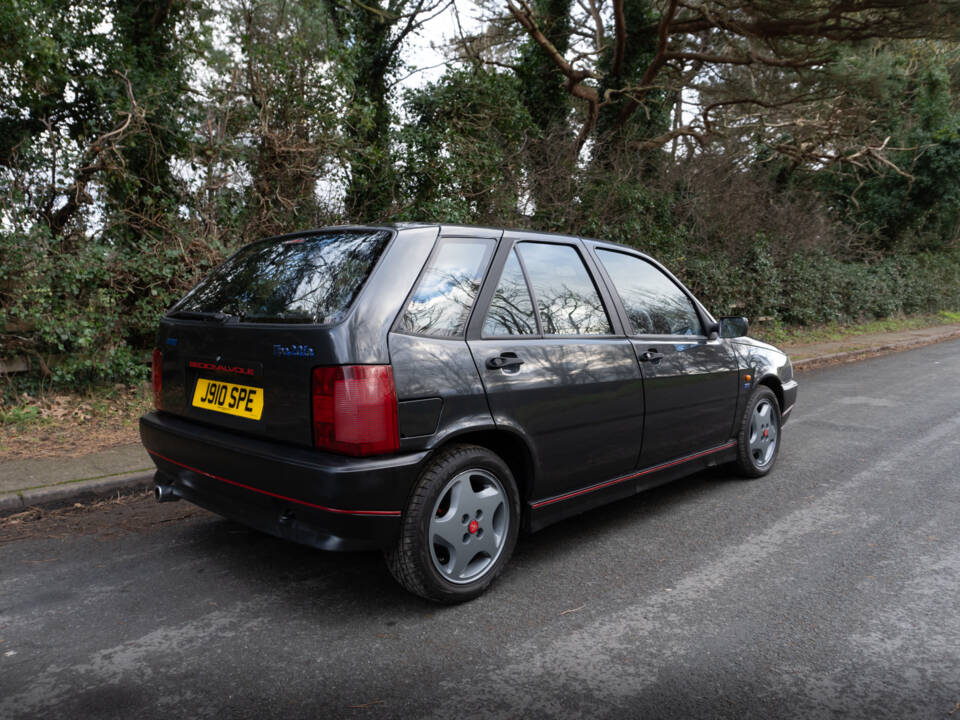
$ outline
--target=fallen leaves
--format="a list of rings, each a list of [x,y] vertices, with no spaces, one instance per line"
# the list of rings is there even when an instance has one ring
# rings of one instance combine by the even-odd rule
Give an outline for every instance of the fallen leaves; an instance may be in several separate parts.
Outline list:
[[[12,402],[0,403],[0,460],[63,456],[76,457],[119,445],[139,442],[138,418],[152,407],[152,392],[146,386],[130,388],[121,386],[83,393],[46,393],[35,396],[23,394]]]
[[[196,516],[210,515],[207,511],[194,506],[185,511],[185,507],[170,503],[157,506],[151,490],[138,490],[127,493],[119,493],[109,498],[87,503],[76,503],[72,506],[52,509],[30,508],[15,514],[0,518],[0,545],[19,540],[34,538],[60,539],[79,535],[92,534],[105,541],[120,535],[155,531],[168,526],[165,521],[174,517],[178,522],[188,521]]]

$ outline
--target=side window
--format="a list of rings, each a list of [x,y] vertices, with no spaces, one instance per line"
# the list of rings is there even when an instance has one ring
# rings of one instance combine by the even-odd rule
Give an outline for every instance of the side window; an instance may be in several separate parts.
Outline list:
[[[444,239],[420,279],[412,297],[399,322],[398,329],[404,333],[442,337],[450,337],[462,335],[496,242],[489,239]]]
[[[527,271],[533,291],[544,335],[612,334],[613,330],[599,295],[577,250],[569,245],[524,242],[517,245],[517,250]]]
[[[522,269],[515,250],[512,250],[504,267],[499,283],[492,298],[482,331],[484,337],[512,335],[529,335],[538,333],[533,304]]]
[[[689,298],[674,282],[657,268],[640,258],[619,252],[600,249],[596,252],[609,275],[623,303],[633,335],[652,334],[703,335],[700,318]]]

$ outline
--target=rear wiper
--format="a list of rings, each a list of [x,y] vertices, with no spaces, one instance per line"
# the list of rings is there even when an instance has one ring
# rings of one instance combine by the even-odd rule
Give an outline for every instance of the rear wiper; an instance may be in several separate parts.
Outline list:
[[[241,319],[236,316],[228,314],[222,312],[179,310],[168,314],[168,317],[177,318],[189,319],[206,320],[224,323],[232,321],[237,321]]]
[[[245,315],[241,318],[245,322],[258,323],[297,324],[295,323],[306,324],[310,324],[315,322],[314,317],[307,315],[286,315],[281,313],[277,315]]]

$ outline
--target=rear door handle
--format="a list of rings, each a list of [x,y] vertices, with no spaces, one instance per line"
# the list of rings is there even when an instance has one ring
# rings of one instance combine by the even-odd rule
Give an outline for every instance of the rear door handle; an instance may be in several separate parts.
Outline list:
[[[639,359],[642,361],[648,361],[657,362],[662,359],[663,355],[654,349],[651,349],[641,354]]]
[[[487,359],[486,364],[487,368],[492,369],[517,368],[524,363],[524,361],[514,355],[502,354],[503,355],[491,357]]]

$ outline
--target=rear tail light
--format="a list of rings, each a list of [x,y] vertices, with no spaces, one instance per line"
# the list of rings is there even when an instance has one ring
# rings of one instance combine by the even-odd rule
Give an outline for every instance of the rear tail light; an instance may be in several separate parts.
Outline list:
[[[162,351],[158,348],[154,348],[152,358],[152,381],[154,405],[157,410],[161,409],[162,382]]]
[[[397,403],[392,368],[388,365],[354,365],[314,368],[312,380],[313,432],[315,447],[356,456],[382,454],[396,451],[399,446]]]

